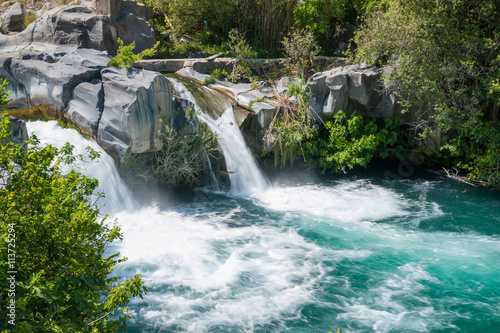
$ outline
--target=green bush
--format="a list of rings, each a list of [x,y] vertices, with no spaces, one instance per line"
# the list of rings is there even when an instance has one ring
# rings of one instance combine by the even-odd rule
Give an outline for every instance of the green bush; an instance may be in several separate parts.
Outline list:
[[[152,172],[155,179],[168,187],[175,188],[185,184],[196,184],[205,159],[207,154],[216,149],[217,145],[215,137],[205,124],[200,124],[197,133],[186,133],[182,130],[177,131],[166,125],[161,134],[163,145],[161,150],[155,153],[152,164]]]
[[[135,48],[135,41],[125,47],[123,40],[118,38],[119,47],[117,51],[117,55],[110,60],[107,66],[114,66],[124,68],[131,68],[134,63],[141,60],[145,57],[150,57],[155,55],[157,47],[160,45],[158,41],[153,48],[144,50],[138,54],[132,53]]]
[[[204,85],[206,85],[213,84],[217,82],[217,79],[212,75],[210,76],[205,78],[204,81]]]
[[[4,311],[9,304],[15,304],[15,310],[8,312],[16,317],[8,317],[5,310],[0,317],[0,326],[8,332],[115,332],[126,327],[126,319],[131,317],[125,313],[130,297],[142,296],[148,292],[139,275],[119,284],[120,278],[112,275],[117,264],[127,259],[118,259],[118,254],[108,254],[110,244],[123,238],[117,223],[110,223],[100,215],[99,210],[91,195],[98,185],[97,181],[72,170],[66,174],[62,174],[61,167],[82,158],[72,154],[73,147],[67,143],[61,150],[50,146],[40,148],[38,139],[33,136],[28,141],[28,147],[6,143],[1,144],[0,155],[0,244],[0,303]],[[0,140],[10,136],[9,118],[4,115],[0,122]],[[96,151],[88,151],[91,159],[98,157]]]
[[[295,70],[298,75],[304,75],[305,70],[312,66],[314,57],[319,54],[320,50],[316,44],[313,32],[305,29],[296,29],[282,40],[282,44],[284,48],[286,56],[289,58],[289,67],[293,70]]]
[[[499,126],[495,124],[500,92],[498,81],[500,75],[499,34],[500,8],[496,0],[471,1],[467,0],[417,1],[384,0],[367,18],[355,37],[355,41],[358,46],[357,53],[350,56],[356,61],[364,61],[370,64],[387,66],[384,76],[386,87],[395,91],[401,105],[416,112],[415,130],[422,135],[439,135],[446,144],[442,152],[444,156],[449,154],[456,159],[450,162],[453,166],[461,168],[476,180],[483,180],[489,184],[500,185],[500,154],[498,150]]]
[[[303,79],[298,82],[289,83],[287,94],[287,98],[282,98],[281,103],[281,107],[275,115],[264,138],[267,144],[272,145],[275,159],[275,165],[285,166],[287,162],[293,163],[297,153],[301,153],[305,161],[305,156],[302,146],[302,142],[312,137],[314,130],[312,123],[311,110],[308,93],[304,90],[305,84]],[[291,102],[292,96],[295,101]]]
[[[323,133],[318,133],[314,139],[304,143],[304,149],[309,163],[323,170],[329,170],[335,172],[341,171],[345,173],[347,169],[352,169],[358,165],[366,168],[368,164],[374,157],[380,157],[385,158],[389,156],[389,149],[395,148],[398,139],[397,126],[397,119],[389,122],[383,126],[378,125],[374,120],[368,120],[354,114],[349,117],[341,110],[333,116],[333,120],[326,121]]]

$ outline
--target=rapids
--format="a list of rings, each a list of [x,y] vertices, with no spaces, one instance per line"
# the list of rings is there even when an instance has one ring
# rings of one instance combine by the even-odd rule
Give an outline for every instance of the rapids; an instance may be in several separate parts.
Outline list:
[[[106,192],[106,209],[123,227],[124,241],[111,248],[129,259],[117,268],[117,275],[127,277],[142,273],[150,292],[143,300],[135,299],[131,302],[129,332],[334,332],[339,326],[346,332],[496,332],[500,325],[500,193],[479,189],[419,170],[408,179],[398,180],[385,177],[381,167],[352,176],[332,177],[313,176],[303,179],[287,174],[271,179],[271,184],[248,192],[246,196],[216,194],[199,190],[193,199],[162,210],[155,205],[135,207],[130,193],[119,177],[111,159],[103,152],[100,161],[83,167],[82,172],[99,179],[101,191]],[[60,144],[69,140],[79,152],[86,146],[99,147],[71,130],[63,130],[53,122],[28,123],[30,133],[35,133],[44,144]]]

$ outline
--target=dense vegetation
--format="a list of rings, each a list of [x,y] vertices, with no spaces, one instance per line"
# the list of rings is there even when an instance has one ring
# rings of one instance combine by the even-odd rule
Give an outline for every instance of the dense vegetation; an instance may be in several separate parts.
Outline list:
[[[306,0],[302,1],[206,0],[146,0],[156,11],[155,23],[157,28],[181,35],[189,35],[195,43],[174,41],[169,51],[200,43],[193,51],[202,50],[214,52],[223,51],[238,58],[284,55],[290,58],[292,73],[307,74],[304,67],[309,59],[320,52],[325,56],[337,52],[335,39],[345,26],[350,24],[356,28],[348,54],[350,60],[388,68],[383,77],[386,89],[397,94],[400,105],[417,116],[409,129],[417,139],[436,138],[441,142],[441,150],[433,152],[432,158],[446,166],[464,170],[468,178],[492,185],[500,184],[500,132],[499,128],[500,66],[500,2],[493,0],[437,0],[433,1],[373,0]],[[366,119],[360,128],[367,129],[362,133],[351,128],[344,132],[344,145],[334,139],[343,121],[337,117],[328,121],[321,132],[313,136],[303,130],[311,127],[311,119],[302,116],[301,110],[308,109],[303,105],[283,108],[267,138],[276,143],[275,150],[278,159],[282,162],[291,156],[305,156],[304,145],[308,147],[309,160],[327,169],[344,170],[346,165],[336,164],[335,154],[364,165],[374,156],[385,157],[394,140],[381,136],[379,144],[366,139],[385,128]],[[238,65],[231,74],[234,80],[241,78],[253,79],[248,68]],[[355,114],[353,119],[344,121],[359,124],[361,120]],[[325,166],[327,160],[336,165]],[[302,119],[302,124],[298,125],[296,119]],[[407,126],[399,131],[408,132]]]
[[[156,11],[154,22],[155,28],[160,31],[167,31],[185,36],[193,37],[205,46],[204,48],[198,48],[193,44],[178,42],[173,46],[164,45],[163,49],[167,55],[176,51],[183,53],[195,52],[204,49],[209,45],[218,51],[228,51],[227,42],[230,30],[236,29],[244,33],[250,44],[258,53],[260,57],[281,55],[283,50],[281,43],[283,37],[289,34],[293,28],[307,29],[315,33],[320,45],[326,54],[331,54],[333,50],[332,45],[335,34],[339,32],[341,24],[347,23],[356,24],[358,19],[377,0],[293,0],[287,1],[277,0],[143,0]]]
[[[116,265],[126,259],[118,259],[118,254],[108,253],[110,244],[122,238],[119,226],[100,215],[92,194],[98,185],[97,181],[72,170],[67,174],[62,174],[61,167],[83,157],[72,155],[72,147],[68,144],[59,150],[51,146],[41,147],[37,138],[32,136],[25,147],[3,140],[0,147],[0,304],[2,311],[0,326],[3,332],[115,332],[124,326],[128,316],[124,312],[131,296],[143,296],[147,291],[139,275],[121,283],[119,278],[110,276]],[[0,139],[5,139],[10,135],[9,118],[4,115],[0,122]],[[89,151],[89,157],[93,159],[99,157],[95,151]],[[2,103],[6,102],[6,93],[1,90]]]
[[[384,0],[379,7],[368,16],[355,38],[358,48],[352,56],[355,61],[363,60],[373,65],[386,65],[389,69],[384,78],[387,88],[396,91],[402,105],[414,111],[418,117],[413,128],[422,136],[439,135],[444,142],[442,157],[448,159],[447,163],[468,172],[468,177],[491,185],[500,184],[500,136],[499,119],[500,85],[500,2],[493,0],[454,0],[420,1]]]

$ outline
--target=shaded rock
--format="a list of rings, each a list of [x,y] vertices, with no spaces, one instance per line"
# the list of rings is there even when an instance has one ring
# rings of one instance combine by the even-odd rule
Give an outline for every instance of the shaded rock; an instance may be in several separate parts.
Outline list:
[[[349,73],[348,88],[349,104],[354,107],[354,108],[365,112],[376,107],[381,99],[381,93],[383,86],[380,81],[380,71],[367,70],[365,71]]]
[[[19,32],[25,29],[24,24],[25,12],[24,7],[21,3],[17,2],[13,4],[0,16],[2,24],[0,25],[8,32]]]
[[[121,13],[122,15],[126,14],[131,13],[145,20],[149,20],[152,16],[153,13],[151,8],[143,3],[138,2],[133,0],[122,0],[121,3]]]
[[[319,72],[310,77],[306,85],[305,90],[310,93],[309,100],[310,105],[313,109],[313,113],[312,115],[317,121],[323,119],[323,105],[326,97],[328,93],[328,88],[325,83],[327,77],[324,72]]]
[[[10,91],[9,99],[11,99],[5,107],[7,109],[14,109],[27,108],[29,105],[29,99],[28,94],[23,83],[19,82],[16,78],[13,77],[10,71],[13,55],[6,54],[2,54],[0,57],[0,78],[5,79],[8,83],[5,90]]]
[[[344,72],[339,72],[329,76],[325,80],[325,85],[329,88],[329,93],[324,105],[323,110],[323,116],[330,116],[336,113],[341,110],[345,111],[348,106],[348,96],[347,92],[348,88],[348,75]]]
[[[48,11],[38,19],[31,24],[23,31],[14,36],[0,35],[0,48],[5,52],[18,52],[24,49],[30,49],[38,51],[70,52],[80,48],[92,48],[98,50],[105,51],[114,56],[119,45],[116,39],[121,38],[126,46],[136,40],[136,47],[134,52],[139,52],[154,45],[156,41],[152,29],[145,20],[129,13],[115,22],[110,17],[98,15],[91,9],[85,6],[59,6]]]
[[[96,0],[96,11],[98,15],[105,15],[109,17],[113,20],[115,20],[119,17],[121,9],[121,0]]]
[[[69,119],[79,127],[82,131],[95,137],[97,136],[97,131],[104,104],[104,91],[102,83],[98,80],[95,80],[89,83],[85,82],[80,84],[74,89],[73,96],[69,103],[68,109],[65,114],[65,117]]]
[[[371,111],[367,113],[367,116],[377,118],[381,118],[387,121],[393,118],[396,112],[397,107],[398,108],[396,96],[392,93],[383,93],[380,101],[375,108]]]
[[[3,145],[9,142],[16,144],[20,144],[24,146],[26,145],[26,141],[28,137],[28,131],[27,133],[26,123],[24,120],[9,116],[10,123],[9,125],[11,132],[11,137],[0,140],[0,143]]]
[[[139,70],[128,71],[116,68],[105,68],[101,73],[104,91],[104,106],[98,129],[97,138],[98,143],[110,153],[119,155],[130,146],[132,153],[139,153],[156,151],[162,149],[162,142],[158,134],[164,129],[160,119],[167,125],[172,127],[174,123],[174,106],[172,98],[172,91],[170,82],[161,73]]]
[[[349,44],[354,38],[354,34],[356,27],[349,23],[344,23],[341,25],[336,27],[334,36],[334,40],[333,44],[334,54],[341,56],[344,55],[348,48]],[[356,47],[354,43],[353,47]]]

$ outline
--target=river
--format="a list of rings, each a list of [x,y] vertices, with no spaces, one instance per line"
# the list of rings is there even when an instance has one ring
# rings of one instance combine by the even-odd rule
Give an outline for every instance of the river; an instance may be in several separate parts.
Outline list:
[[[115,274],[127,278],[141,273],[150,292],[144,299],[132,299],[130,306],[129,332],[297,332],[326,333],[341,328],[345,332],[499,332],[500,325],[500,192],[481,189],[407,165],[382,165],[340,176],[324,176],[300,170],[278,172],[267,176],[262,173],[245,144],[232,113],[231,103],[203,86],[187,88],[180,80],[169,78],[176,93],[194,103],[200,121],[205,122],[217,135],[224,154],[231,182],[230,190],[212,192],[199,187],[189,198],[170,202],[170,197],[157,196],[154,202],[140,206],[134,198],[142,193],[131,193],[118,174],[111,158],[95,143],[82,138],[76,131],[59,128],[56,122],[31,122],[27,129],[38,136],[42,143],[60,146],[70,140],[77,153],[84,153],[87,145],[102,152],[101,161],[77,166],[81,172],[99,179],[101,191],[107,195],[97,201],[103,212],[118,220],[124,234],[124,242],[113,244],[111,251],[129,259],[117,267]],[[214,101],[215,109],[205,110],[210,102]]]

